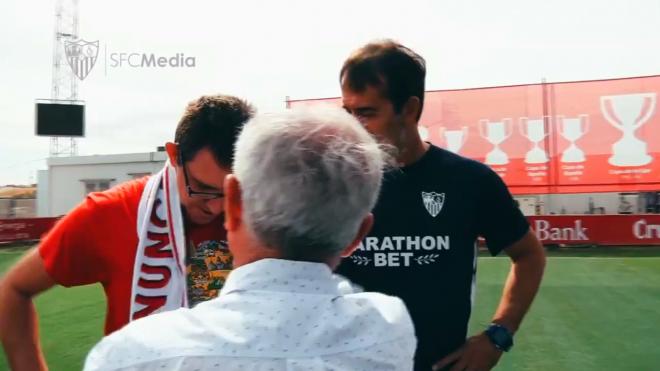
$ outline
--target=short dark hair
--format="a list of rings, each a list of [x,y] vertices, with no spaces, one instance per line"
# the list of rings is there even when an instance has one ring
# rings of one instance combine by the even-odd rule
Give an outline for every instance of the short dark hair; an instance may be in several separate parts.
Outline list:
[[[412,50],[392,40],[381,40],[372,42],[354,51],[344,63],[340,72],[340,84],[344,77],[351,91],[362,92],[369,86],[380,88],[385,97],[390,100],[394,107],[395,112],[400,113],[404,105],[410,97],[418,97],[421,104],[417,119],[421,116],[424,100],[426,67],[424,59]]]
[[[175,141],[178,145],[179,151],[178,163],[182,163],[182,157],[186,161],[192,160],[199,150],[208,147],[221,166],[231,169],[233,162],[233,155],[236,140],[243,126],[255,113],[254,107],[245,101],[233,96],[225,95],[205,95],[189,103],[177,127],[175,135]]]

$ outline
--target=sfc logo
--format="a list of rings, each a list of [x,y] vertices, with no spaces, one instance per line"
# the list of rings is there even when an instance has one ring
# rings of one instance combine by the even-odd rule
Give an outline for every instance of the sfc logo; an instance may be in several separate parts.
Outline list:
[[[88,42],[84,40],[80,39],[73,42],[65,40],[64,45],[67,60],[74,73],[80,80],[84,80],[91,71],[94,66],[97,59],[99,48],[99,41]]]
[[[444,204],[445,197],[445,193],[428,192],[421,192],[422,197],[424,205],[429,213],[432,217],[436,217],[440,212]]]

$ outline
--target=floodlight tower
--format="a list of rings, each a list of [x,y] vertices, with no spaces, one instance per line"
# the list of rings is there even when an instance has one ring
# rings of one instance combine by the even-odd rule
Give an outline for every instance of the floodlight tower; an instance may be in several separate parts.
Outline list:
[[[55,17],[55,27],[53,51],[53,61],[52,80],[51,99],[55,101],[59,100],[72,102],[77,100],[78,96],[78,79],[70,67],[67,58],[64,47],[64,41],[73,41],[78,39],[78,0],[56,0]],[[77,144],[75,138],[71,137],[51,137],[50,146],[50,156],[68,155],[72,156],[77,154]]]

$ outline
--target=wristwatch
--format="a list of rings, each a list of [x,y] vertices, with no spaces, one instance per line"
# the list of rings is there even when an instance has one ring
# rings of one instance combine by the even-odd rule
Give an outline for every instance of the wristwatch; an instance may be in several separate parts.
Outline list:
[[[505,327],[495,323],[491,323],[487,329],[486,329],[485,333],[497,349],[507,352],[512,348],[513,344],[513,336],[511,332]]]

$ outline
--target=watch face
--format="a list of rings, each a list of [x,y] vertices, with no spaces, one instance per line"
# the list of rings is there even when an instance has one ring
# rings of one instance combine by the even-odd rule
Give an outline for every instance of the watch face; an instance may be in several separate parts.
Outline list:
[[[507,343],[508,337],[501,329],[497,329],[499,330],[494,332],[494,336],[496,340],[499,344],[503,344]]]
[[[498,325],[492,325],[488,328],[487,333],[492,342],[496,345],[496,347],[502,350],[507,351],[510,349],[513,344],[512,337],[506,328]]]

